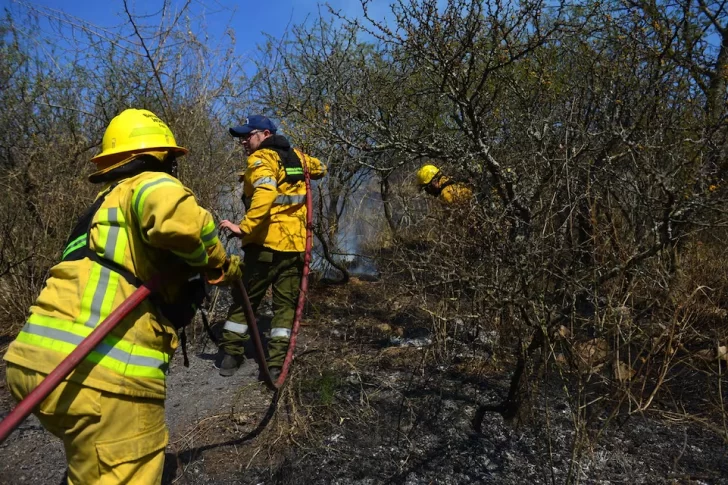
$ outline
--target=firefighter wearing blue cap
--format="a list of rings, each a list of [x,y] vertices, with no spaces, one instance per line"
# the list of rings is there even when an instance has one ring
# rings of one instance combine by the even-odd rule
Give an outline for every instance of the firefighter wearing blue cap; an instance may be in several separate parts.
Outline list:
[[[248,157],[241,173],[246,213],[239,223],[223,220],[220,226],[241,239],[244,252],[243,281],[255,311],[268,290],[272,285],[273,313],[268,350],[268,366],[274,380],[279,375],[288,348],[302,274],[306,235],[306,190],[302,164],[306,162],[312,179],[322,178],[327,170],[320,160],[291,147],[286,138],[278,134],[276,125],[265,116],[255,115],[246,119],[244,124],[230,129],[230,135],[239,139]],[[240,295],[233,291],[234,300],[225,323],[221,343],[223,358],[220,364],[220,375],[232,376],[244,360],[244,344],[249,338]]]

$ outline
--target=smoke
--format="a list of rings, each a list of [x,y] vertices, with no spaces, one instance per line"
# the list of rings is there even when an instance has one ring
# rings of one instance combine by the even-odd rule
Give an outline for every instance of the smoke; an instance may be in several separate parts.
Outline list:
[[[337,229],[336,238],[330,248],[335,261],[345,267],[351,276],[363,278],[378,278],[379,274],[376,264],[368,249],[374,246],[380,236],[383,220],[383,208],[377,184],[370,180],[370,183],[363,184],[346,199]],[[334,279],[342,276],[325,260],[319,241],[316,241],[313,268],[321,272],[324,277]]]
[[[372,182],[363,184],[346,199],[338,226],[335,240],[330,248],[335,261],[345,267],[351,276],[367,278],[378,278],[379,274],[375,261],[367,248],[374,248],[384,226],[383,208],[377,183]],[[244,217],[245,209],[242,203],[242,185],[236,181],[221,187],[217,199],[217,208],[212,212],[217,222],[226,219],[238,222]],[[321,274],[324,278],[337,279],[342,275],[324,258],[320,241],[315,236],[312,256],[311,269]],[[235,238],[227,238],[223,235],[221,239],[229,253],[242,255],[239,240]],[[320,193],[315,187],[326,180],[312,182],[312,191],[314,195],[314,218],[319,216],[317,199]]]

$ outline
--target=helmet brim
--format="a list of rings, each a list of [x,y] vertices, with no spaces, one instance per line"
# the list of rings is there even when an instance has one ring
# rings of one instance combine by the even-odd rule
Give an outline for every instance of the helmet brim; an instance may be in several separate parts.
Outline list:
[[[117,156],[126,153],[132,154],[133,153],[142,153],[148,151],[168,151],[172,152],[177,156],[182,156],[190,152],[187,148],[176,146],[159,146],[157,147],[151,147],[137,148],[132,150],[122,147],[107,150],[92,158],[91,161],[97,164],[102,164],[107,159],[112,156]]]

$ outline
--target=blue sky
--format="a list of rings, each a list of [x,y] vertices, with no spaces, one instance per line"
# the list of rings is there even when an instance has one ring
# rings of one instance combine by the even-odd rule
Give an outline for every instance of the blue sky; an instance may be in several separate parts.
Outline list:
[[[66,70],[75,66],[92,67],[100,59],[95,55],[99,46],[104,49],[113,44],[123,50],[130,46],[134,52],[141,52],[138,40],[132,29],[122,0],[0,0],[0,12],[7,8],[26,48],[44,62],[38,65],[43,69],[56,67]],[[168,0],[168,19],[183,10],[184,14],[176,24],[183,29],[189,24],[193,35],[206,45],[216,58],[209,64],[212,71],[227,62],[226,51],[231,41],[226,32],[233,31],[235,62],[233,70],[239,66],[245,74],[252,77],[255,73],[257,61],[261,60],[258,47],[268,40],[267,35],[277,39],[282,37],[290,26],[316,22],[319,16],[330,17],[328,5],[348,18],[360,17],[363,13],[360,0],[330,0],[326,3],[316,0],[237,1],[233,0]],[[164,0],[127,0],[127,6],[141,29],[147,39],[154,37],[158,31]],[[390,0],[370,0],[367,11],[377,19],[383,19],[390,10]],[[37,14],[38,24],[28,21],[27,13]]]
[[[228,27],[234,30],[237,41],[237,53],[241,55],[250,55],[257,45],[265,41],[265,33],[280,39],[288,26],[316,19],[320,13],[328,17],[327,3],[348,16],[359,16],[363,12],[359,0],[330,0],[326,2],[314,0],[235,1],[231,0],[192,0],[188,11],[193,19],[202,23],[209,34],[211,43],[221,38]],[[33,0],[26,1],[0,0],[0,7],[11,6],[14,10],[25,5],[34,6],[45,12],[52,9],[71,15],[98,27],[111,28],[126,23],[126,18],[122,0]],[[132,12],[137,15],[153,15],[159,11],[163,4],[163,0],[128,0],[128,4]],[[389,0],[372,0],[369,12],[381,19],[389,10]],[[170,0],[171,7],[178,10],[186,3],[182,0]]]

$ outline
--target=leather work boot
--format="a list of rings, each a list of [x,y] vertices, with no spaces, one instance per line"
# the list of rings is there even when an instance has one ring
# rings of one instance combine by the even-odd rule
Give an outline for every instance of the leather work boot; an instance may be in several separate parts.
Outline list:
[[[279,377],[282,372],[282,368],[280,367],[269,367],[269,373],[271,377],[271,379],[274,384],[276,383]]]
[[[219,369],[219,373],[221,376],[228,377],[234,375],[245,359],[244,356],[236,356],[225,354],[220,365]]]

